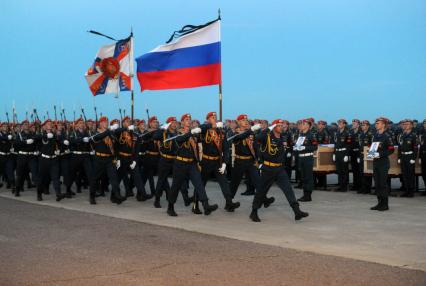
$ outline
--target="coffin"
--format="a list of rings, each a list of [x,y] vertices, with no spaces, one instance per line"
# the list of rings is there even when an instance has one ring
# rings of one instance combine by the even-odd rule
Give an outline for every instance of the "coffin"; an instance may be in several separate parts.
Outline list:
[[[314,172],[334,172],[336,171],[336,167],[334,162],[333,161],[334,145],[332,144],[328,144],[326,145],[320,145],[319,144],[318,149],[314,154],[314,169],[313,167]]]

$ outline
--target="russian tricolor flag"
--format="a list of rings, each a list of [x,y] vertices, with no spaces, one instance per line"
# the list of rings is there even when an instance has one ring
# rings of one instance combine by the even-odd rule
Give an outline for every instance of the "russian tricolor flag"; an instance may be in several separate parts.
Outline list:
[[[178,32],[184,34],[175,41],[169,44],[162,45],[136,59],[137,65],[137,75],[142,91],[147,90],[158,90],[188,88],[220,84],[221,82],[221,51],[220,28],[220,18],[203,26],[190,26],[192,29],[185,31],[184,29]]]

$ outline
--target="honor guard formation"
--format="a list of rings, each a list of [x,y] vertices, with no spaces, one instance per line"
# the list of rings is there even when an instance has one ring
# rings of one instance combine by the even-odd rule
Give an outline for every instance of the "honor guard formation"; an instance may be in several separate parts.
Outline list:
[[[218,205],[211,202],[205,187],[209,179],[218,184],[225,200],[224,211],[233,212],[241,206],[236,200],[237,191],[243,179],[247,189],[241,195],[253,195],[252,209],[249,218],[255,222],[260,222],[258,211],[262,207],[267,208],[276,201],[274,197],[268,197],[268,191],[274,183],[284,194],[294,213],[295,220],[300,220],[310,215],[300,209],[300,203],[311,202],[313,190],[327,190],[327,172],[314,171],[315,156],[320,145],[333,147],[332,158],[338,178],[337,192],[355,191],[360,194],[373,194],[377,196],[377,203],[371,210],[385,211],[389,209],[390,181],[390,156],[398,149],[397,162],[402,172],[398,176],[401,182],[402,197],[414,197],[417,187],[416,179],[419,174],[426,180],[426,118],[421,125],[415,120],[405,119],[396,124],[383,117],[377,118],[372,126],[368,120],[353,119],[349,127],[345,118],[329,125],[326,121],[309,118],[293,123],[278,118],[270,124],[265,120],[250,120],[247,115],[241,114],[234,120],[219,122],[215,112],[208,112],[203,124],[192,118],[191,114],[185,114],[178,118],[170,116],[161,127],[156,116],[150,117],[147,122],[127,117],[111,120],[104,116],[95,121],[79,118],[73,122],[56,120],[11,122],[0,122],[0,174],[7,188],[17,197],[24,191],[35,188],[37,201],[42,201],[44,195],[48,195],[52,183],[57,202],[79,196],[88,189],[89,204],[96,205],[97,199],[109,193],[110,201],[115,204],[121,204],[132,196],[138,201],[153,200],[153,207],[161,208],[165,196],[168,216],[177,216],[174,206],[180,193],[185,204],[193,213],[209,215],[218,209]],[[297,199],[293,190],[292,182],[303,190],[303,196]],[[366,173],[364,159],[372,163],[372,173]],[[420,166],[420,173],[416,172],[416,161]],[[349,173],[354,181],[349,185]],[[296,181],[291,181],[293,173]]]

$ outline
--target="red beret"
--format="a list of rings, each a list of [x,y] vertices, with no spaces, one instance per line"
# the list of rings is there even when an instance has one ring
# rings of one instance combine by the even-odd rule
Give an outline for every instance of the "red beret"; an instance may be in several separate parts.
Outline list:
[[[145,120],[144,119],[140,119],[142,120],[139,120],[138,125],[143,124],[145,124]]]
[[[105,116],[102,116],[101,118],[100,116],[99,123],[103,122],[107,122],[108,120],[109,119]]]
[[[50,122],[51,124],[52,120],[48,119],[47,119],[40,125],[44,126],[46,124]]]
[[[336,122],[340,123],[341,122],[345,124],[347,124],[347,121],[344,119],[340,119]]]
[[[181,116],[181,121],[183,121],[187,118],[189,118],[191,121],[191,115],[188,113],[185,114]]]
[[[166,121],[166,123],[171,123],[169,122],[177,121],[176,117],[170,116],[172,117],[168,117]]]
[[[95,123],[95,121],[91,119],[89,119],[88,118],[87,123]]]
[[[7,125],[7,122],[0,122],[0,126]]]
[[[316,122],[315,121],[314,118],[310,117],[312,118],[308,118],[308,120],[312,123]]]
[[[125,120],[130,120],[130,117],[129,116],[125,116],[122,120],[122,122],[127,121]]]
[[[312,125],[313,121],[312,123],[312,118],[305,118],[307,119],[303,119],[302,118],[301,123],[307,123],[311,125]]]
[[[84,120],[80,117],[81,118],[76,119],[74,123],[77,124],[81,121],[82,123],[83,121]]]
[[[323,120],[319,120],[317,123],[317,124],[322,125],[327,125],[327,122]]]
[[[385,124],[389,123],[388,122],[388,119],[384,117],[380,117],[375,120],[376,123],[380,121],[384,123]]]
[[[206,116],[206,120],[207,120],[211,117],[213,116],[217,116],[216,112],[209,112]]]
[[[361,124],[366,125],[370,125],[370,122],[367,120],[363,120],[361,123]]]
[[[248,118],[249,117],[245,114],[242,114],[238,116],[236,120],[238,121],[243,120],[247,120]]]
[[[281,119],[275,119],[272,123],[272,125],[278,124],[282,124],[285,122]]]
[[[148,122],[149,124],[153,122],[153,121],[157,121],[158,120],[156,116],[153,116],[149,118]]]
[[[25,123],[29,124],[29,121],[28,120],[24,120],[20,123],[22,124],[26,124]]]
[[[360,120],[358,119],[353,119],[352,122],[355,122],[360,123]]]

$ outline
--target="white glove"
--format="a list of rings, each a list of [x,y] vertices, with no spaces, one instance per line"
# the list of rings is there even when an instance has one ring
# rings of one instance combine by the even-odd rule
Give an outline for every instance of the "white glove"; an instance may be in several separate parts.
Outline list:
[[[130,125],[126,128],[130,131],[132,131],[136,128],[135,127],[134,125]]]
[[[289,153],[291,152],[287,153],[286,157],[287,155],[287,158],[289,158],[291,157],[291,153]]]
[[[360,158],[357,158],[357,163],[360,163],[361,162]]]
[[[109,127],[110,130],[113,131],[119,128],[119,125],[116,123],[112,125]]]
[[[297,150],[297,146],[293,146],[293,151],[296,151]]]
[[[131,165],[130,163],[130,168],[133,170],[136,166],[136,161],[133,161]]]
[[[223,126],[223,122],[216,122],[216,128],[223,128],[224,124]]]
[[[13,136],[12,138],[12,135],[8,135],[8,140],[12,140]]]
[[[197,127],[198,128],[195,128],[191,130],[191,134],[194,134],[192,135],[197,134],[201,133],[201,128]]]
[[[419,160],[419,164],[422,164],[422,161],[420,157]]]
[[[219,171],[218,169],[219,173],[224,174],[226,169],[226,164],[224,163],[222,163],[222,166],[223,167],[219,168]]]
[[[304,146],[300,146],[296,149],[299,151],[302,151],[306,149],[306,147]]]
[[[60,155],[60,150],[55,150],[54,153],[56,155]]]
[[[410,160],[410,164],[415,164],[415,160]]]
[[[261,169],[263,165],[264,164],[260,164],[258,168],[259,168],[260,171]]]
[[[89,138],[88,137],[84,137],[83,140],[83,142],[88,143],[89,142]]]
[[[160,128],[162,129],[167,130],[170,125],[170,123],[166,123],[168,124],[163,124]]]
[[[52,139],[54,137],[53,133],[47,133],[47,137],[48,139]]]
[[[334,163],[336,161],[336,157],[334,153],[332,159]]]
[[[344,156],[344,159],[343,157],[344,162],[348,162],[349,160],[348,156]]]
[[[118,170],[120,168],[121,164],[120,160],[117,160],[116,163],[116,169]]]
[[[272,125],[267,128],[271,131],[276,127],[276,124]]]
[[[29,145],[34,143],[34,140],[32,139],[27,139],[26,142],[26,144],[30,144]]]
[[[260,124],[256,124],[251,127],[251,131],[254,132],[260,129],[261,129],[261,125]]]
[[[95,151],[93,149],[91,152],[90,150],[90,155],[95,155]]]
[[[399,158],[397,161],[398,164],[401,164],[401,160]]]
[[[63,141],[64,145],[68,146],[69,145],[69,141],[67,140],[65,140]]]
[[[379,158],[380,156],[381,155],[377,152],[375,152],[373,156],[373,158]]]

